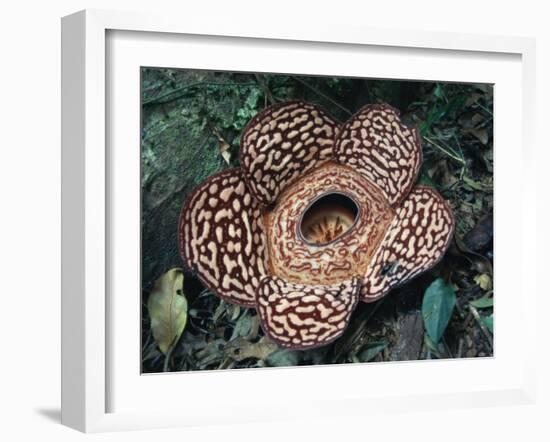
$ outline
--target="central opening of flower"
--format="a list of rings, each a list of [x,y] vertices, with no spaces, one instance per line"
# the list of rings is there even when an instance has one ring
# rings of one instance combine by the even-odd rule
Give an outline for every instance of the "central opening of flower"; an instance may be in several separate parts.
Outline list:
[[[357,219],[359,212],[359,208],[356,202],[346,194],[334,192],[322,195],[312,202],[304,212],[299,227],[302,238],[307,242],[314,245],[324,245],[332,242],[339,238],[351,229],[354,225]]]

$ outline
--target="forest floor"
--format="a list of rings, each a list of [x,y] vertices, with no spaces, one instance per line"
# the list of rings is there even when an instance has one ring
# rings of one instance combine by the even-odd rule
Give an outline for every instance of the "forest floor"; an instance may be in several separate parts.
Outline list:
[[[269,75],[143,68],[142,76],[142,371],[147,372],[325,364],[493,356],[493,85]],[[456,221],[455,236],[448,251],[437,266],[372,304],[359,304],[344,335],[328,346],[308,351],[281,350],[263,334],[256,311],[226,303],[204,288],[194,275],[185,273],[183,292],[188,302],[187,325],[166,362],[151,332],[147,301],[156,280],[170,269],[183,267],[177,248],[177,223],[181,207],[188,193],[210,175],[225,168],[238,166],[239,135],[249,119],[270,104],[298,98],[321,105],[342,122],[365,104],[383,102],[400,109],[403,123],[420,129],[424,161],[418,181],[436,188],[452,206]],[[442,339],[436,344],[426,334],[421,309],[425,290],[439,276],[456,291],[456,304]]]

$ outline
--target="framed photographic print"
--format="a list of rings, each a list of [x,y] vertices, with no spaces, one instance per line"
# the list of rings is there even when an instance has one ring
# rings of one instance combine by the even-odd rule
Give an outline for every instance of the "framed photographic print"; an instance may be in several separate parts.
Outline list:
[[[179,23],[166,17],[87,10],[63,19],[63,422],[84,432],[189,425],[336,414],[353,416],[383,409],[391,412],[411,408],[450,408],[531,401],[534,378],[527,353],[522,360],[514,351],[520,337],[512,332],[520,323],[527,335],[534,331],[524,312],[534,301],[533,282],[524,273],[526,247],[533,247],[532,194],[507,179],[532,161],[533,42],[527,39],[353,29],[335,26],[327,33],[317,29],[228,24],[224,29],[199,19]]]

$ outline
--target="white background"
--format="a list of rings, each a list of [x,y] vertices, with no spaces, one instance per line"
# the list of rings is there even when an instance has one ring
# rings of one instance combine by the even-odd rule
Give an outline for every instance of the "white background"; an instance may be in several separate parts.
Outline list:
[[[460,52],[444,54],[439,51],[371,48],[357,45],[344,51],[336,45],[294,43],[290,46],[282,43],[207,38],[116,31],[109,34],[108,45],[109,110],[110,218],[109,285],[111,321],[108,412],[172,412],[176,409],[190,421],[196,416],[206,415],[215,420],[225,419],[227,412],[220,402],[227,400],[234,413],[248,414],[250,420],[261,420],[261,411],[270,416],[282,409],[286,415],[300,415],[300,410],[314,408],[318,418],[322,413],[322,402],[339,401],[338,409],[327,407],[331,415],[369,414],[367,409],[358,410],[356,402],[381,405],[380,398],[386,396],[397,397],[394,403],[404,410],[419,405],[410,397],[423,398],[435,409],[445,408],[436,395],[453,394],[453,408],[459,408],[459,395],[465,392],[498,391],[522,387],[524,362],[517,352],[525,343],[528,332],[517,334],[517,323],[525,324],[521,311],[528,297],[517,296],[529,285],[513,274],[518,270],[517,257],[522,255],[522,236],[517,234],[521,223],[521,215],[509,199],[521,199],[521,188],[509,178],[517,175],[518,157],[521,153],[521,132],[516,120],[520,117],[522,80],[520,56],[479,54]],[[453,360],[434,363],[352,365],[280,370],[244,370],[217,372],[195,372],[166,376],[140,376],[136,364],[140,357],[140,304],[135,296],[140,290],[140,218],[139,165],[140,117],[139,106],[129,105],[140,101],[140,66],[173,66],[236,71],[284,72],[381,78],[442,79],[447,81],[495,83],[495,115],[494,136],[497,141],[495,177],[496,236],[508,240],[495,243],[496,269],[494,285],[498,298],[498,324],[495,340],[495,358],[484,360]],[[249,400],[237,401],[239,397],[256,398],[256,409],[250,410]],[[212,409],[213,398],[204,392],[215,392],[218,406]],[[181,391],[190,399],[185,403],[180,402]],[[257,398],[257,391],[262,391],[263,397]]]
[[[543,9],[543,2],[523,0],[508,8],[501,3],[463,0],[445,3],[441,1],[399,1],[370,3],[359,1],[305,2],[276,0],[272,2],[196,1],[176,8],[167,1],[78,1],[37,2],[20,0],[0,9],[1,88],[0,119],[2,156],[0,160],[0,188],[2,204],[0,238],[2,287],[0,327],[3,346],[0,355],[0,437],[5,440],[82,440],[85,436],[59,425],[60,292],[60,97],[60,17],[85,7],[160,11],[164,8],[179,14],[192,14],[199,11],[228,20],[235,14],[245,14],[252,20],[283,20],[290,15],[301,17],[305,21],[333,22],[380,27],[534,36],[538,37],[538,128],[541,142],[550,117],[548,110],[550,69],[550,35],[548,21],[550,14]],[[541,227],[549,225],[547,210],[539,214],[539,257],[533,256],[532,273],[539,272],[539,305],[531,313],[539,317],[539,400],[537,405],[454,411],[404,413],[349,420],[339,418],[332,420],[258,424],[252,425],[94,435],[95,440],[150,440],[154,438],[217,440],[261,439],[273,440],[306,438],[310,440],[360,439],[457,440],[505,439],[545,440],[549,438],[550,395],[547,316],[550,312],[542,275],[548,257],[543,252],[549,236]],[[539,163],[539,192],[545,195],[548,186],[543,179],[549,175],[544,166],[550,156],[542,151]],[[538,148],[549,148],[545,140]]]

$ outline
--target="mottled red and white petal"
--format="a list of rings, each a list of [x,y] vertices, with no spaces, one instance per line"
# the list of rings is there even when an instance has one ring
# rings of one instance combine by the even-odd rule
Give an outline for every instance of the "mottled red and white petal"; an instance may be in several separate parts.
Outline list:
[[[368,268],[364,278],[361,293],[361,299],[366,302],[372,302],[388,293],[391,289],[400,285],[432,267],[442,258],[450,242],[454,229],[454,217],[451,209],[446,201],[432,188],[425,186],[416,186],[397,210],[395,217],[392,221]]]
[[[358,302],[360,289],[360,278],[355,278],[338,284],[326,285],[308,285],[288,282],[278,277],[267,277],[262,280],[257,290],[257,307],[264,332],[281,347],[297,349],[308,349],[326,345],[341,336],[350,321],[351,315]]]
[[[179,250],[186,267],[194,271],[206,286],[223,299],[229,302],[250,307],[255,306],[255,292],[261,279],[266,273],[267,247],[259,203],[251,195],[242,176],[241,168],[226,170],[212,176],[195,189],[188,197],[181,211],[178,230]]]
[[[381,189],[392,206],[396,205],[406,197],[416,180],[422,160],[422,153],[419,135],[417,129],[411,129],[401,123],[399,117],[399,112],[391,106],[384,104],[372,104],[364,107],[342,126],[340,132],[335,141],[334,150],[334,157],[339,163],[350,166],[362,174]]]
[[[307,171],[332,158],[334,140],[339,124],[320,107],[304,102],[296,101],[272,105],[255,116],[246,126],[241,136],[240,161],[249,187],[254,196],[264,205],[268,205],[275,201],[285,186]]]

